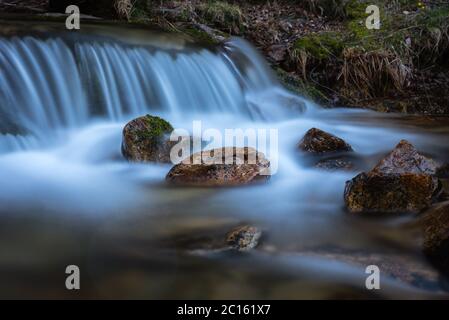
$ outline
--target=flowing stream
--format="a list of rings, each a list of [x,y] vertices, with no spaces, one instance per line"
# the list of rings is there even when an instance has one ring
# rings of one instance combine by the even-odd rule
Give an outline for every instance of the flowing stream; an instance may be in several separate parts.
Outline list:
[[[79,33],[64,32],[57,23],[25,24],[0,39],[0,297],[169,298],[287,298],[384,297],[388,298],[445,297],[446,282],[422,257],[416,235],[401,226],[412,217],[364,218],[351,216],[343,209],[344,182],[363,170],[368,170],[402,139],[408,139],[420,149],[438,159],[444,159],[449,153],[447,119],[385,115],[366,111],[346,109],[324,109],[283,89],[255,49],[242,39],[232,39],[222,48],[204,48],[179,37],[139,29],[90,24]],[[278,152],[268,155],[280,168],[265,185],[226,189],[172,188],[164,182],[171,165],[129,163],[121,156],[121,135],[123,127],[129,120],[148,113],[166,118],[176,128],[192,129],[192,121],[201,121],[203,129],[278,129]],[[357,154],[358,168],[352,171],[325,171],[309,167],[296,149],[296,145],[305,132],[313,126],[340,136],[352,145]],[[220,248],[220,243],[227,231],[243,223],[255,224],[267,234],[257,250],[241,254]],[[386,271],[382,279],[382,290],[373,293],[365,289],[365,266],[379,263]],[[82,290],[78,294],[64,289],[65,266],[76,264],[82,269]],[[0,28],[15,27],[13,23],[0,21]]]

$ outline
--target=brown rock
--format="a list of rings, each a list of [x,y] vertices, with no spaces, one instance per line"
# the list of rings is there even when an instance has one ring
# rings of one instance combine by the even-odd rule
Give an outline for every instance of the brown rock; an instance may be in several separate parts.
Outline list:
[[[415,147],[403,139],[391,153],[383,159],[368,173],[362,173],[346,183],[344,194],[345,204],[350,212],[379,212],[390,213],[395,212],[400,213],[404,212],[417,213],[430,206],[435,199],[441,194],[442,189],[439,180],[433,175],[437,173],[438,168],[438,164],[433,160],[419,154]]]
[[[272,46],[268,48],[268,57],[272,59],[274,62],[279,63],[285,60],[287,52],[287,46],[285,45],[272,45]]]
[[[261,237],[262,233],[259,229],[253,226],[246,225],[238,227],[231,231],[226,235],[226,243],[232,247],[240,251],[246,251],[254,248],[258,245],[260,237]]]
[[[194,154],[173,167],[168,174],[166,178],[169,182],[182,185],[205,186],[232,186],[248,184],[258,181],[266,181],[269,177],[269,161],[265,159],[264,155],[252,148],[222,148],[200,152]]]
[[[167,122],[161,118],[149,115],[147,115],[133,120],[126,124],[123,131],[122,152],[125,158],[131,161],[140,162],[162,162],[166,163],[170,162],[170,150],[177,142],[169,140],[169,134],[173,131],[173,127]]]
[[[401,140],[399,144],[383,159],[378,163],[372,171],[372,173],[381,174],[387,174],[394,173],[398,174],[405,173],[412,173],[421,174],[419,173],[434,175],[436,174],[439,167],[437,162],[420,154],[414,146],[405,140]]]
[[[423,231],[423,250],[437,266],[449,273],[449,201],[444,201],[446,202],[439,203],[428,209],[423,215],[419,221]]]
[[[433,197],[438,189],[438,180],[430,175],[409,173],[380,175],[378,174],[362,173],[346,183],[344,194],[345,203],[350,212],[369,212],[398,213],[402,212],[417,213],[431,205]]]
[[[305,135],[300,142],[298,146],[302,151],[311,153],[318,154],[333,152],[344,152],[353,151],[352,147],[348,144],[342,139],[333,135],[316,128],[311,128]]]

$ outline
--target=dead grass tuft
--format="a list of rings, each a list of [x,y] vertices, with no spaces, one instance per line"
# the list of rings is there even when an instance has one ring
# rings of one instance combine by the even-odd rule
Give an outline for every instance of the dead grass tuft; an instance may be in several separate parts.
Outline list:
[[[114,5],[114,7],[119,17],[119,18],[123,19],[130,20],[133,9],[133,4],[132,0],[115,0]]]
[[[395,89],[401,92],[410,84],[412,73],[410,68],[404,64],[400,58],[395,54],[389,51],[381,50],[369,52],[365,52],[358,48],[346,48],[343,53],[344,63],[339,78],[343,80],[344,91],[345,89],[348,96],[363,98],[368,97],[372,98],[383,96],[388,93],[391,89]],[[354,91],[358,91],[357,95]]]

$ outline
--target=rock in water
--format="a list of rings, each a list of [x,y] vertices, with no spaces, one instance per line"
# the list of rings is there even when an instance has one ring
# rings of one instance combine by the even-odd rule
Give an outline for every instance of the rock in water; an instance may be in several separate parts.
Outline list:
[[[394,150],[377,164],[374,169],[367,173],[361,173],[351,180],[346,182],[344,196],[345,204],[350,212],[416,213],[417,213],[430,206],[435,198],[440,194],[441,188],[439,180],[433,176],[437,170],[437,166],[434,161],[423,156],[408,142],[404,140],[398,144]]]
[[[317,168],[331,171],[336,170],[353,170],[354,165],[350,157],[351,153],[353,150],[351,146],[342,139],[333,135],[316,128],[312,128],[307,132],[299,143],[297,148],[306,153],[304,160],[311,165],[315,166]]]
[[[372,173],[381,174],[388,174],[393,173],[397,174],[406,173],[410,173],[435,175],[440,167],[437,162],[420,154],[416,148],[406,140],[401,140],[394,150],[378,163],[372,171]]]
[[[420,224],[422,228],[424,237],[423,248],[424,252],[437,267],[449,274],[449,201],[443,202],[435,205],[425,212],[420,220]]]
[[[134,119],[125,125],[123,132],[122,151],[125,158],[131,161],[140,162],[162,162],[166,163],[170,162],[170,150],[177,142],[170,141],[169,138],[173,128],[168,122],[161,118],[155,116],[148,115]]]
[[[351,212],[380,212],[384,213],[407,212],[417,213],[431,205],[433,196],[438,188],[438,180],[430,175],[409,173],[380,175],[371,173],[362,173],[346,183],[345,192],[345,204]]]
[[[241,148],[225,147],[196,153],[173,167],[167,175],[166,180],[172,183],[180,185],[185,185],[213,187],[218,186],[232,186],[243,185],[259,181],[265,181],[269,179],[270,169],[270,162],[265,158],[264,154],[252,148]]]
[[[322,169],[330,171],[339,170],[351,170],[354,168],[354,164],[349,160],[344,158],[339,158],[341,159],[327,159],[319,160],[315,165],[316,168]]]
[[[258,228],[252,226],[247,225],[241,226],[236,228],[228,233],[226,237],[226,243],[231,246],[231,247],[240,251],[247,251],[256,247],[258,244],[261,237],[262,233]]]
[[[351,146],[342,139],[326,132],[316,128],[309,129],[300,142],[298,146],[302,151],[317,154],[327,153],[334,152],[347,152],[353,150]]]

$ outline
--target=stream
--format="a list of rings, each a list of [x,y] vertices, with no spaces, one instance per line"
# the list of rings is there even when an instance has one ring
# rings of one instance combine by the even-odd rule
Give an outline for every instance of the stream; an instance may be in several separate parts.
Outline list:
[[[93,23],[86,25],[77,33],[64,31],[61,23],[0,21],[0,229],[0,298],[278,299],[383,298],[448,298],[448,282],[424,259],[416,233],[404,227],[412,216],[362,217],[345,212],[343,197],[345,182],[361,171],[367,171],[402,139],[407,139],[424,153],[441,160],[449,160],[449,119],[441,117],[394,115],[345,108],[325,109],[284,89],[263,59],[251,45],[242,39],[231,39],[221,48],[205,48],[176,35],[130,27]],[[228,129],[276,129],[278,133],[278,151],[267,156],[278,163],[278,170],[266,184],[234,188],[175,188],[166,184],[165,177],[172,165],[128,163],[121,154],[122,129],[128,121],[147,113],[163,117],[175,127],[191,131],[193,121],[201,121],[203,128]],[[299,140],[313,126],[341,137],[352,145],[358,158],[358,169],[346,171],[326,171],[308,166],[296,147]],[[264,231],[261,245],[248,252],[236,252],[222,247],[222,241],[229,230],[243,224],[256,225]],[[365,287],[365,268],[373,263],[382,269],[381,290],[368,291]],[[64,283],[67,265],[78,265],[81,271],[81,291],[67,291]]]

